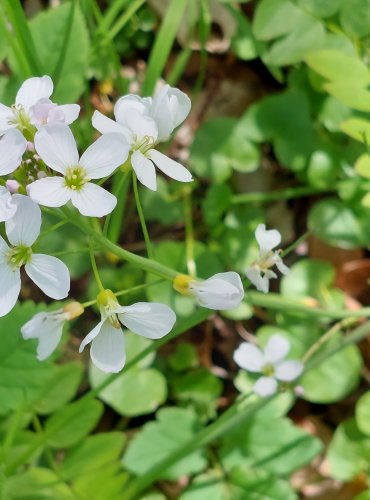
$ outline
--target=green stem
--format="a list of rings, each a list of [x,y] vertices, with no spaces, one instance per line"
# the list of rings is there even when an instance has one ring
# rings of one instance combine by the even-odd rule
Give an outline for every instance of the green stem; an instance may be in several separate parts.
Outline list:
[[[129,179],[131,175],[131,170],[123,174],[121,171],[117,171],[113,178],[113,183],[112,192],[117,198],[117,204],[114,211],[107,215],[104,226],[103,233],[111,242],[117,243],[119,239],[122,229],[122,224],[129,183]]]
[[[195,277],[196,275],[196,266],[194,258],[194,233],[192,212],[191,197],[191,190],[186,189],[183,200],[184,200],[184,208],[185,230],[185,234],[186,256],[187,266],[188,272],[190,276]]]
[[[153,259],[153,251],[149,235],[146,224],[145,219],[140,200],[138,189],[137,177],[133,172],[133,186],[136,205],[145,242],[147,252],[149,259]]]
[[[285,200],[318,194],[322,194],[327,193],[332,191],[314,187],[308,186],[300,186],[296,187],[292,187],[283,189],[278,191],[270,192],[265,192],[243,193],[232,196],[231,201],[233,204],[252,203],[267,203],[269,202]]]
[[[325,309],[318,307],[311,307],[300,301],[283,297],[281,295],[272,293],[266,294],[253,291],[246,291],[246,301],[253,306],[259,306],[271,309],[302,313],[319,318],[327,318],[338,319],[338,320],[351,317],[370,317],[370,307],[362,308],[354,311],[342,309],[338,310]]]
[[[91,263],[95,279],[98,285],[100,291],[102,291],[105,289],[102,283],[97,266],[95,258],[93,248],[91,243],[90,246],[89,250]]]
[[[116,22],[109,30],[107,33],[109,40],[113,40],[115,37],[130,20],[139,8],[144,4],[146,0],[135,0],[131,2],[129,6],[125,12]]]

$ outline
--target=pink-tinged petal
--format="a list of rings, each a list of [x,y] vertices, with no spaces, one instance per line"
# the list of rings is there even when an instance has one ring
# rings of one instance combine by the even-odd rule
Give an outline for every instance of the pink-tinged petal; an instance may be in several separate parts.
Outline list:
[[[10,312],[16,304],[20,291],[21,285],[20,270],[17,268],[13,270],[6,262],[0,264],[0,284],[1,282],[0,291],[0,317],[4,316]]]
[[[264,359],[262,351],[256,346],[250,343],[244,342],[239,345],[239,346],[235,351],[233,355],[233,359],[238,366],[243,369],[252,372],[256,372],[258,373],[262,371],[264,364]]]
[[[287,360],[276,366],[275,371],[275,375],[277,379],[281,381],[288,382],[295,380],[302,374],[304,366],[302,362],[295,360]]]
[[[81,353],[87,345],[93,341],[99,334],[105,321],[102,320],[88,333],[82,341],[79,348],[79,352]]]
[[[102,217],[112,212],[117,204],[117,200],[116,197],[103,188],[93,183],[86,183],[81,190],[72,191],[71,202],[79,211],[83,215],[91,217]]]
[[[153,191],[157,190],[156,174],[154,164],[145,156],[139,151],[137,151],[132,154],[131,159],[131,163],[136,175],[138,179],[142,184],[148,188]]]
[[[260,270],[257,266],[253,266],[251,267],[245,271],[246,276],[250,281],[256,288],[257,290],[262,292],[264,293],[268,293],[269,289],[269,280],[267,276],[262,276],[262,274]]]
[[[70,289],[70,276],[67,266],[59,259],[55,257],[41,254],[33,254],[30,262],[26,264],[25,271],[30,278],[46,295],[56,300],[59,300],[67,297]]]
[[[33,201],[41,205],[49,207],[60,207],[66,204],[71,198],[73,191],[65,185],[64,177],[45,177],[32,183],[27,186],[27,190],[28,194]]]
[[[278,383],[277,382],[274,378],[270,377],[262,377],[258,379],[258,381],[254,384],[253,389],[253,391],[257,394],[262,397],[267,397],[272,395],[276,393],[278,387]]]
[[[4,186],[0,186],[0,222],[6,221],[13,217],[17,209],[16,203],[14,202],[10,193]]]
[[[269,339],[265,347],[264,351],[265,359],[267,363],[273,363],[273,364],[277,363],[286,357],[290,349],[290,344],[287,339],[282,336],[278,334],[273,334]]]
[[[108,133],[97,139],[85,152],[80,159],[80,165],[86,169],[87,176],[92,179],[100,179],[110,175],[121,165],[127,160],[130,147],[128,143],[122,135],[118,133]]]
[[[41,211],[38,205],[32,201],[29,197],[15,193],[12,197],[12,201],[15,203],[17,208],[14,216],[5,222],[6,233],[9,241],[13,246],[24,245],[30,248],[36,240],[40,233],[41,223]]]
[[[49,167],[58,172],[64,174],[67,168],[78,165],[79,159],[76,142],[70,128],[64,124],[52,124],[42,127],[35,135],[35,139],[34,139],[36,151],[42,159]]]
[[[135,333],[150,339],[159,339],[166,335],[171,331],[176,320],[176,316],[172,309],[166,305],[158,303],[137,302],[138,303],[125,307],[120,307],[117,311],[120,322],[130,330]]]
[[[95,111],[92,118],[92,124],[94,128],[103,134],[112,133],[119,133],[123,135],[130,144],[133,139],[132,134],[126,127],[119,123],[107,117],[100,112],[99,111]]]
[[[91,359],[95,366],[101,370],[108,373],[116,373],[122,370],[124,366],[126,358],[125,353],[124,335],[121,329],[114,328],[108,321],[105,321],[99,333],[92,342],[90,353]]]
[[[27,112],[31,106],[37,103],[37,101],[43,98],[49,98],[53,91],[53,82],[49,76],[46,75],[42,77],[33,77],[26,80],[22,85],[19,90],[17,94],[15,103],[18,105],[22,105]]]
[[[12,123],[12,122],[14,118],[13,110],[11,108],[0,103],[0,135],[4,134],[7,131],[12,129],[16,127],[16,123]]]
[[[168,176],[173,179],[182,182],[191,182],[193,179],[191,173],[183,166],[179,163],[171,159],[165,155],[154,149],[150,149],[148,153],[148,157],[152,160],[159,169]]]
[[[259,224],[256,230],[255,235],[257,241],[261,251],[264,252],[268,252],[280,244],[281,240],[281,236],[278,230],[266,230],[265,224]]]
[[[57,108],[60,113],[61,111],[64,116],[64,123],[68,125],[72,123],[78,118],[80,111],[80,106],[77,104],[67,104],[65,105],[61,105]]]
[[[15,129],[11,129],[6,132],[0,140],[0,175],[6,175],[12,173],[20,164],[22,160],[22,157],[27,147],[27,142],[19,130]]]

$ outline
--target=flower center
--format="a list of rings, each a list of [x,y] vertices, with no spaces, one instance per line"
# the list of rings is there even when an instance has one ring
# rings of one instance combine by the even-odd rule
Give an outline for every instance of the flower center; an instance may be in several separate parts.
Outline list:
[[[19,130],[23,133],[27,140],[33,141],[34,136],[37,129],[30,123],[30,118],[24,109],[22,105],[18,104],[19,105],[14,104],[12,105],[13,117],[8,120],[8,125],[16,125]]]
[[[260,268],[262,272],[266,272],[268,270],[276,264],[276,259],[275,252],[271,251],[259,255],[261,256],[258,260],[258,265]]]
[[[64,181],[65,179],[65,185],[69,188],[73,190],[81,190],[84,185],[90,180],[86,174],[86,170],[82,167],[78,165],[74,167],[69,167],[66,171]]]
[[[262,369],[262,374],[268,377],[270,377],[274,376],[275,372],[275,368],[274,365],[270,364],[266,364]]]
[[[32,252],[31,248],[24,245],[20,245],[15,247],[11,249],[7,255],[9,265],[14,269],[20,268],[23,264],[24,265],[31,261]]]
[[[134,136],[134,142],[132,148],[133,151],[139,151],[143,154],[147,153],[148,151],[154,147],[155,143],[155,141],[153,137],[148,136],[140,137]]]

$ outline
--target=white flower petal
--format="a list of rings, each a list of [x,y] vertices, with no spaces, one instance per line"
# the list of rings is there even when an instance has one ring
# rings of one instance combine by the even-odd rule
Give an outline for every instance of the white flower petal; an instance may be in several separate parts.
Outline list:
[[[270,396],[276,393],[278,387],[278,383],[277,382],[274,378],[270,377],[262,377],[258,379],[258,380],[254,385],[253,387],[253,391],[257,394],[262,397],[265,397]]]
[[[176,316],[172,309],[166,305],[158,303],[137,302],[138,303],[125,307],[120,307],[116,312],[122,324],[126,326],[128,329],[137,334],[152,339],[160,339],[171,331],[176,320]]]
[[[157,190],[156,174],[154,164],[145,156],[139,151],[137,151],[132,154],[131,159],[131,163],[136,175],[138,179],[142,184],[148,188],[153,191]]]
[[[260,269],[256,266],[252,266],[251,268],[247,269],[245,273],[247,277],[256,288],[259,291],[266,293],[268,293],[269,289],[269,280],[267,276],[262,276]]]
[[[255,235],[257,241],[262,252],[268,252],[277,246],[281,241],[281,236],[278,230],[266,230],[265,224],[259,224],[256,230]]]
[[[126,127],[119,123],[107,117],[98,111],[95,111],[92,118],[92,123],[93,127],[103,134],[112,133],[118,133],[123,134],[127,141],[131,144],[132,138],[132,134]]]
[[[5,263],[0,263],[0,284],[1,282],[0,291],[0,317],[4,316],[12,310],[16,303],[20,292],[21,284],[20,271],[18,268],[14,270],[9,266]]]
[[[118,99],[114,107],[114,114],[117,122],[122,124],[126,124],[129,119],[129,116],[133,110],[142,115],[149,115],[151,110],[152,100],[151,98],[141,98],[139,95],[129,94]]]
[[[112,212],[117,204],[117,198],[102,187],[92,183],[86,183],[80,191],[72,191],[71,202],[77,208],[82,215],[93,217],[102,217]]]
[[[58,106],[58,111],[62,112],[64,116],[64,123],[68,125],[72,123],[78,118],[80,111],[80,106],[77,104],[65,104],[67,105],[62,105]]]
[[[6,221],[13,217],[17,209],[16,203],[14,202],[10,193],[4,186],[0,186],[0,222]]]
[[[33,254],[30,262],[26,264],[25,271],[30,278],[46,295],[54,299],[59,300],[67,297],[70,289],[70,276],[67,266],[59,259],[55,257],[41,254]]]
[[[199,305],[216,310],[226,310],[238,307],[244,296],[244,289],[239,275],[234,272],[227,272],[225,273],[218,273],[204,281],[194,282],[189,285],[189,289],[195,296]]]
[[[6,175],[12,173],[20,164],[22,160],[22,157],[27,147],[27,142],[19,130],[15,129],[11,129],[6,132],[0,140],[0,175]]]
[[[278,269],[281,273],[285,275],[289,273],[290,271],[289,267],[286,266],[281,259],[280,257],[278,261],[277,259],[276,265]]]
[[[36,150],[39,155],[42,159],[49,167],[58,172],[64,174],[68,167],[77,166],[79,161],[79,157],[75,139],[69,127],[63,124],[51,124],[43,127],[36,133],[34,141]]]
[[[302,362],[295,360],[287,360],[275,367],[275,375],[278,380],[288,382],[292,381],[296,379],[300,376],[303,371],[304,366]]]
[[[244,342],[239,345],[239,347],[234,351],[233,358],[236,364],[241,368],[247,370],[251,372],[261,372],[264,365],[264,359],[262,351],[256,346],[250,343]]]
[[[27,191],[31,199],[38,204],[49,207],[60,207],[66,204],[71,198],[72,194],[72,190],[65,185],[65,181],[63,177],[46,177],[35,181],[27,186]]]
[[[107,176],[111,174],[121,165],[127,160],[130,147],[129,145],[122,135],[117,133],[108,133],[110,134],[105,134],[96,140],[85,152],[80,159],[80,165],[86,169],[88,177],[92,179],[99,179]]]
[[[4,133],[8,130],[12,129],[16,127],[16,123],[11,123],[14,118],[13,110],[9,107],[4,105],[5,104],[0,103],[0,135]]]
[[[264,352],[266,362],[275,364],[285,358],[288,353],[290,349],[290,345],[287,339],[282,336],[278,334],[273,334],[269,339],[265,347]]]
[[[191,182],[193,179],[191,173],[183,166],[179,163],[171,159],[165,155],[154,149],[151,149],[147,154],[148,156],[155,164],[161,171],[171,178],[181,182]]]
[[[49,313],[45,312],[38,313],[21,328],[21,332],[24,339],[38,339],[37,357],[40,361],[44,360],[51,355],[57,347],[62,337],[63,326],[66,320],[65,316],[61,310]]]
[[[41,211],[38,205],[32,201],[29,197],[15,193],[12,197],[12,201],[16,204],[16,211],[14,216],[5,223],[7,237],[10,243],[15,246],[24,245],[30,248],[36,240],[40,233],[41,223]]]
[[[121,329],[114,328],[108,321],[105,321],[98,336],[96,336],[91,345],[90,354],[92,362],[102,371],[110,373],[118,373],[124,366],[126,358],[125,353],[124,335]]]
[[[10,249],[8,245],[2,237],[0,235],[0,265],[1,265],[7,262],[7,255]]]
[[[189,97],[178,89],[165,85],[155,96],[153,100],[153,104],[151,113],[157,124],[159,132],[158,140],[162,140],[168,137],[177,126],[182,123],[190,112],[191,104]]]
[[[88,333],[82,341],[79,348],[79,352],[81,353],[87,345],[91,342],[97,337],[100,332],[105,320],[102,320]]]
[[[53,82],[49,76],[46,75],[42,77],[33,77],[26,80],[22,85],[18,91],[15,102],[18,105],[22,105],[27,112],[31,106],[35,104],[39,99],[44,98],[49,98],[53,91]]]

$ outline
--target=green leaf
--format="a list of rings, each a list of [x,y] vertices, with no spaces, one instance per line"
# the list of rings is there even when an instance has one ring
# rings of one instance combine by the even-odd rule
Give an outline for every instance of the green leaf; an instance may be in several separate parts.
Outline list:
[[[66,500],[75,498],[70,489],[67,485],[62,483],[56,473],[49,469],[38,467],[32,467],[27,471],[7,478],[5,482],[4,493],[4,499],[9,500]]]
[[[354,166],[355,169],[358,174],[363,177],[369,180],[370,176],[370,155],[367,153],[365,153],[359,157],[356,162]]]
[[[296,7],[288,0],[261,0],[257,5],[253,21],[253,32],[257,39],[262,40],[271,40],[285,34],[290,33],[305,16],[304,12]]]
[[[324,87],[328,92],[346,105],[354,109],[362,111],[369,112],[370,110],[370,92],[362,86],[356,82],[351,80],[352,81],[343,81],[332,83],[325,84]]]
[[[68,450],[62,463],[60,469],[62,476],[67,480],[74,479],[86,474],[90,475],[98,472],[99,469],[105,465],[118,460],[122,451],[125,440],[123,432],[113,432],[101,433],[88,437],[73,449]]]
[[[168,357],[168,362],[171,369],[177,372],[181,372],[198,366],[199,363],[197,351],[194,345],[186,342],[182,342],[176,346],[175,352]]]
[[[247,17],[234,8],[230,7],[230,9],[237,23],[237,30],[231,40],[231,49],[238,58],[242,60],[251,60],[257,57],[262,47],[262,44],[256,40],[253,34],[250,22]]]
[[[89,434],[96,426],[104,410],[103,404],[96,400],[80,400],[64,407],[56,412],[50,417],[46,421],[44,429],[48,444],[54,448],[60,448],[69,447],[75,444]]]
[[[319,18],[323,18],[330,17],[336,13],[339,9],[341,5],[345,0],[292,0],[299,7],[306,12],[311,14]]]
[[[153,369],[146,369],[136,366],[126,372],[124,371],[116,377],[114,381],[99,394],[99,398],[114,409],[119,415],[134,417],[154,412],[158,407],[166,401],[167,395],[167,389],[166,380],[160,371]],[[91,365],[90,376],[92,387],[96,387],[101,383],[109,376]]]
[[[326,49],[313,52],[307,55],[305,58],[306,63],[315,71],[328,80],[342,82],[348,80],[353,84],[360,86],[366,86],[370,81],[370,72],[366,65],[359,59],[355,56],[350,56],[338,50],[328,50]]]
[[[140,190],[140,197],[142,204],[144,214],[146,221],[158,221],[162,224],[167,225],[172,225],[183,219],[183,206],[181,198],[174,188],[173,184],[158,176],[157,179],[157,191],[153,192],[145,188]]]
[[[43,415],[51,413],[63,406],[75,396],[81,381],[83,373],[83,365],[80,363],[74,362],[56,366],[55,369],[54,374],[51,378],[45,390],[41,395],[35,406],[37,413]]]
[[[202,203],[202,208],[205,221],[208,225],[213,226],[217,224],[220,220],[222,216],[230,206],[231,202],[231,198],[232,192],[231,188],[226,184],[214,184],[207,190],[205,198]]]
[[[41,64],[42,70],[45,74],[51,74],[60,56],[61,51],[65,49],[64,63],[61,70],[57,87],[53,95],[53,101],[60,103],[70,103],[76,101],[84,91],[86,79],[86,72],[88,67],[89,51],[89,38],[84,17],[79,8],[76,7],[67,47],[64,46],[65,35],[70,14],[70,4],[66,3],[53,9],[41,12],[30,21],[29,25],[39,59]]]
[[[304,399],[316,403],[333,403],[341,400],[357,387],[359,382],[363,363],[359,349],[355,346],[350,346],[332,356],[319,366],[305,373],[300,380],[300,384],[304,387]],[[338,342],[341,336],[337,335],[333,341],[326,344],[325,349],[335,346]]]
[[[345,31],[356,37],[364,37],[370,33],[370,0],[353,0],[349,1],[344,1],[341,8],[340,15],[340,21]]]
[[[351,118],[344,121],[341,125],[341,130],[348,135],[353,138],[361,142],[366,144],[370,144],[370,121],[362,118]]]
[[[370,437],[362,433],[358,428],[354,419],[350,419],[340,424],[336,430],[333,438],[329,446],[327,457],[329,463],[331,474],[333,478],[345,481],[349,481],[354,478],[360,473],[368,470],[368,466],[370,461]]]
[[[370,436],[370,390],[363,395],[361,397],[358,401],[356,405],[355,416],[357,425],[360,431],[369,436]]]
[[[190,410],[178,408],[165,408],[157,411],[157,420],[144,425],[131,441],[123,458],[123,465],[131,472],[139,475],[143,474],[173,451],[188,442],[195,434],[199,429],[199,424],[194,413]],[[163,471],[160,478],[173,480],[185,475],[198,473],[204,469],[207,463],[202,450],[197,450],[181,460],[175,463],[168,469]]]

